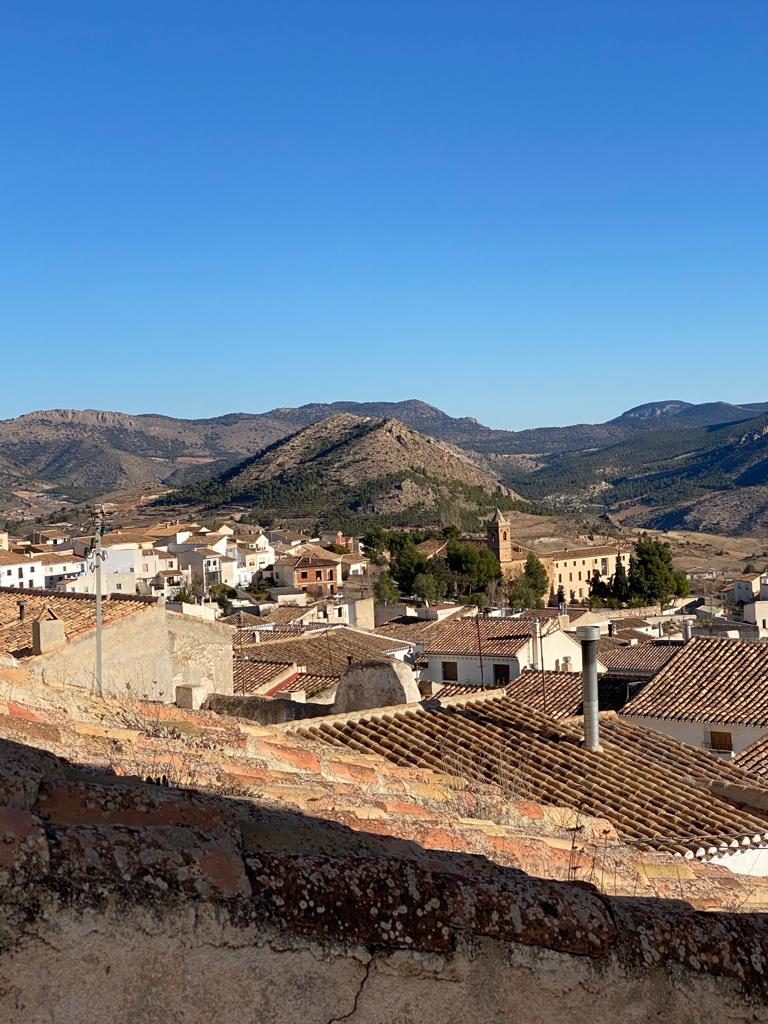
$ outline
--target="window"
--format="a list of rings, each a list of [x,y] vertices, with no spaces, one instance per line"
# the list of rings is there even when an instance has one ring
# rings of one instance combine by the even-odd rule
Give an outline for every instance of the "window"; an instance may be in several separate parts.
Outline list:
[[[563,582],[562,572],[558,576],[558,582],[561,583]]]
[[[580,570],[578,573],[578,580],[581,581],[582,579],[582,573]]]
[[[343,609],[341,608],[337,608],[337,617],[340,618],[343,616]]]
[[[510,666],[507,664],[493,664],[494,682],[495,685],[500,686],[509,683],[510,679]]]
[[[572,582],[573,580],[573,574],[571,571],[569,574],[569,582]]]
[[[115,584],[115,589],[118,591],[122,590],[122,584],[118,582],[118,583]]]
[[[328,580],[333,580],[334,576],[333,570],[328,570],[327,576]]]
[[[322,574],[321,570],[316,570],[316,580],[321,580],[322,578]]]
[[[608,575],[608,558],[601,558],[601,571],[603,575]]]
[[[710,731],[710,738],[709,747],[714,750],[721,751],[725,751],[729,752],[733,750],[732,741],[732,733],[723,731]]]
[[[20,567],[18,569],[18,577],[22,577],[23,573],[23,569],[24,568]]]
[[[447,682],[458,681],[458,667],[456,662],[444,662],[441,663],[442,675],[442,679]]]
[[[505,542],[507,539],[507,533],[508,532],[504,531],[502,533],[502,538]]]
[[[308,575],[307,571],[302,571],[301,574],[301,579],[307,579]]]

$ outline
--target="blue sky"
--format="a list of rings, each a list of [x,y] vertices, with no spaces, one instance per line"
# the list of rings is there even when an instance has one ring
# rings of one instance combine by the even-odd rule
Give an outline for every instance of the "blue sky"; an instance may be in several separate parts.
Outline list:
[[[91,407],[198,417],[319,401],[422,398],[452,413],[506,427],[602,420],[648,399],[768,401],[768,3],[760,1],[434,0],[155,1],[7,0],[0,5],[0,343],[11,386],[2,388],[0,417],[47,407]]]

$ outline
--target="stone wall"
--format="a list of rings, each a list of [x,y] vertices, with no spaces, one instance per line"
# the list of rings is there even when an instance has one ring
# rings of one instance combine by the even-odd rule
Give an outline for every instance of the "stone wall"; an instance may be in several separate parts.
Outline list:
[[[768,925],[763,915],[699,913],[683,902],[606,898],[590,886],[535,879],[477,858],[436,852],[427,860],[409,859],[408,843],[393,839],[390,852],[367,849],[365,836],[357,833],[353,846],[320,830],[313,844],[313,820],[290,812],[238,822],[238,803],[138,785],[112,787],[47,777],[38,793],[39,775],[57,770],[27,763],[15,789],[8,777],[0,819],[0,1018],[7,1024],[157,1024],[161,1022],[254,1024],[327,1024],[343,1020],[359,1024],[538,1024],[584,1018],[595,1024],[664,1021],[697,1024],[703,1019],[768,1020]]]
[[[205,708],[222,715],[229,715],[257,722],[262,725],[271,725],[328,715],[331,711],[332,705],[292,700],[287,697],[264,697],[256,695],[232,695],[214,694],[206,700]]]
[[[102,690],[105,696],[127,696],[170,703],[175,701],[175,684],[184,681],[185,672],[190,664],[199,666],[202,681],[210,691],[232,693],[232,627],[166,612],[163,607],[153,605],[104,627],[102,646]],[[32,675],[52,684],[68,684],[95,690],[95,632],[90,632],[47,654],[24,659]]]

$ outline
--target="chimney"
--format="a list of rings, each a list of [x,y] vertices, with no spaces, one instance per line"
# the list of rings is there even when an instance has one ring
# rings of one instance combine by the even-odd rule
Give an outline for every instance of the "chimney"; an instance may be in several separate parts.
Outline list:
[[[347,655],[347,662],[348,666],[352,666],[353,662],[353,656],[351,655]]]
[[[615,622],[609,622],[608,627],[608,636],[613,638],[616,634],[617,630],[617,626]]]
[[[692,623],[690,619],[684,619],[682,625],[682,633],[684,642],[688,642],[692,637]]]
[[[601,750],[599,738],[597,658],[597,652],[600,628],[597,624],[577,627],[576,634],[581,643],[582,655],[582,696],[584,727],[584,747],[590,751],[597,752]]]
[[[26,600],[22,599],[18,600],[19,621],[21,622],[25,621],[26,613]]]
[[[663,624],[660,620],[658,626],[658,634],[659,638],[663,638],[664,635]]]

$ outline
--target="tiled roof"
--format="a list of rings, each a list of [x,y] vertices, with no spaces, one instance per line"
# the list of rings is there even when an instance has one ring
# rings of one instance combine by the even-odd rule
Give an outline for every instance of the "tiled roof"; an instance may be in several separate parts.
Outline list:
[[[291,668],[291,662],[256,661],[249,658],[235,656],[233,663],[233,693],[238,694],[254,694],[267,685],[273,680],[285,674],[287,670]]]
[[[610,713],[601,716],[601,752],[589,752],[582,745],[582,728],[555,720],[508,696],[437,706],[429,704],[325,718],[287,728],[338,747],[372,751],[401,766],[426,767],[459,775],[467,780],[499,784],[509,799],[530,799],[542,803],[572,806],[586,814],[610,820],[623,838],[693,856],[700,849],[716,851],[720,843],[740,842],[747,838],[768,836],[768,815],[739,807],[712,789],[718,783],[755,787],[754,779],[742,771],[667,736],[631,724]]]
[[[583,714],[581,673],[572,672],[538,671],[527,669],[503,688],[506,695],[555,719],[569,718]],[[601,711],[615,711],[624,706],[628,698],[626,682],[603,677],[599,678],[598,687],[599,707]]]
[[[655,675],[680,649],[680,643],[650,642],[629,646],[620,646],[600,651],[599,659],[609,673],[630,676],[634,675],[648,677]]]
[[[466,696],[478,696],[488,692],[489,688],[476,684],[459,684],[457,683],[444,686],[434,694],[434,699],[441,700],[448,698]]]
[[[755,741],[734,756],[732,763],[751,774],[762,778],[764,782],[768,782],[768,733]]]
[[[91,595],[63,594],[58,591],[0,588],[0,653],[7,653],[19,657],[30,656],[32,646],[32,621],[48,607],[64,624],[66,638],[70,640],[95,629],[95,597]],[[142,611],[155,604],[155,598],[140,599],[111,595],[104,598],[102,605],[103,622],[105,626]],[[18,603],[22,599],[26,602],[24,622],[20,621]]]
[[[389,655],[407,648],[407,644],[346,627],[336,627],[273,640],[269,632],[261,632],[261,643],[246,647],[248,657],[258,660],[279,660],[292,661],[305,668],[309,672],[325,675],[339,675],[347,666],[349,657],[355,662]]]
[[[422,643],[434,634],[435,630],[449,621],[453,621],[453,616],[445,617],[441,620],[433,619],[424,619],[413,616],[400,616],[375,629],[376,633],[382,636],[403,640],[418,644]],[[456,610],[456,616],[460,616],[466,609],[460,608]]]
[[[449,541],[443,538],[434,538],[423,541],[415,546],[421,556],[428,559],[435,557],[445,551],[448,547]]]
[[[79,563],[85,563],[85,556],[80,555],[68,554],[42,553],[33,560],[40,562],[44,565],[53,565]]]
[[[440,624],[430,634],[426,654],[450,654],[458,656],[477,656],[481,648],[483,655],[505,657],[512,657],[527,644],[532,634],[532,622],[525,620],[506,618],[496,618],[479,616],[469,619],[452,619]]]
[[[274,691],[270,691],[270,695],[278,695],[284,693],[305,691],[307,700],[311,700],[338,684],[339,676],[328,675],[313,673],[299,673],[284,685],[280,684]]]
[[[618,545],[605,545],[601,546],[566,549],[544,553],[544,557],[557,561],[594,558],[607,555],[626,554],[627,550]]]
[[[758,726],[768,726],[768,645],[747,641],[717,638],[694,637],[684,645],[677,648],[677,652],[661,669],[639,695],[626,706],[623,713],[627,715],[676,720],[700,721]]]
[[[42,556],[37,555],[33,557],[23,554],[4,550],[0,550],[0,565],[9,565],[13,566],[40,563]]]

